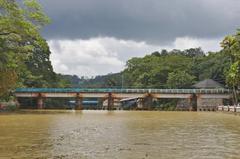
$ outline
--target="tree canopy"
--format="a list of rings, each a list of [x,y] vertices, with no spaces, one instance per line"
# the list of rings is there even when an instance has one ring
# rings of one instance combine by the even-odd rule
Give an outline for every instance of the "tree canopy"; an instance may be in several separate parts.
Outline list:
[[[225,85],[225,78],[224,74],[225,70],[229,67],[229,57],[222,52],[214,53],[205,53],[199,48],[191,48],[183,51],[179,50],[174,50],[170,51],[164,50],[160,52],[155,52],[142,58],[134,58],[130,59],[127,63],[126,68],[123,73],[125,77],[125,82],[130,86],[140,87],[161,88],[190,88],[194,82],[210,78],[219,82]]]
[[[227,35],[221,43],[222,48],[223,46],[223,52],[230,57],[230,66],[226,72],[225,71],[226,77],[226,81],[229,86],[232,87],[233,91],[234,99],[236,105],[238,101],[238,97],[236,89],[240,88],[240,31],[239,29],[235,35]]]
[[[40,33],[41,28],[50,22],[49,18],[45,15],[41,7],[36,0],[26,0],[22,1],[8,0],[0,0],[0,96],[8,93],[9,91],[17,86],[40,87],[40,86],[45,87],[49,86],[49,83],[56,83],[57,76],[54,72],[49,58],[50,53],[49,48],[47,42],[43,38]]]

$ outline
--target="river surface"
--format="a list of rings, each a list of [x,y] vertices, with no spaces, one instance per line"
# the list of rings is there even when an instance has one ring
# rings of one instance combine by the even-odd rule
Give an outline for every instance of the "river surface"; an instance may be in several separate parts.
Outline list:
[[[33,158],[43,159],[48,158],[57,158],[108,159],[190,159],[240,159],[240,116],[213,112],[166,112],[116,111],[112,112],[102,111],[75,111],[63,112],[48,111],[46,112],[31,112],[12,114],[0,114],[0,159],[20,159],[24,158],[28,159]]]

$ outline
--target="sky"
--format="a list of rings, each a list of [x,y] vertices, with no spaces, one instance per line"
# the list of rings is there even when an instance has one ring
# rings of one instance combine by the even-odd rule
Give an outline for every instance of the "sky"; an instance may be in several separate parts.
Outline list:
[[[188,48],[201,47],[205,52],[212,51],[217,51],[221,49],[219,43],[227,34],[234,34],[237,28],[240,28],[240,0],[118,0],[39,0],[44,10],[51,19],[51,24],[45,27],[42,31],[43,36],[47,39],[50,49],[52,53],[50,57],[55,71],[59,73],[90,77],[93,76],[119,72],[124,69],[127,60],[133,57],[142,57],[155,51],[177,49],[183,50]]]

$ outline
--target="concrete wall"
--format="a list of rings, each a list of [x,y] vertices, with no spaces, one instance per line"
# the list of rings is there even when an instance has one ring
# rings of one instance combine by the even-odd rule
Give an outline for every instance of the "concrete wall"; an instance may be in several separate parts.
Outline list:
[[[223,105],[223,99],[201,99],[201,98],[197,100],[197,110],[200,111],[216,111],[218,106],[221,105]]]
[[[192,99],[180,99],[177,104],[176,109],[177,110],[185,111],[190,110],[192,110],[193,106]]]

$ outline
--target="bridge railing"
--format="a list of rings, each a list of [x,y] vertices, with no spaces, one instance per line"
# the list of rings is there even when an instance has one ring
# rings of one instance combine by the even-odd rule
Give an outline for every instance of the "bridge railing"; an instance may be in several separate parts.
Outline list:
[[[160,93],[182,94],[224,94],[231,93],[231,90],[227,89],[120,89],[102,88],[17,88],[15,91],[15,93]]]

